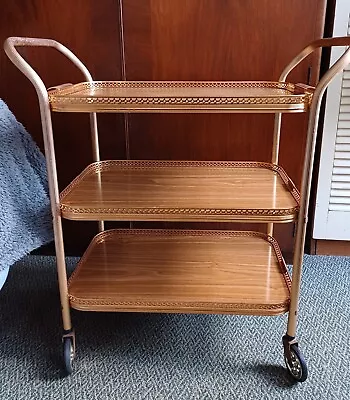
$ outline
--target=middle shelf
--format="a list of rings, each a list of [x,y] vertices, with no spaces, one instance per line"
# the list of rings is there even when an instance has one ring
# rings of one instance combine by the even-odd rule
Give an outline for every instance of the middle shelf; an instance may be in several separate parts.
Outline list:
[[[75,220],[125,220],[190,221],[215,221],[290,222],[296,219],[299,208],[300,193],[282,168],[276,165],[262,162],[169,161],[145,161],[123,160],[121,161],[104,161],[91,164],[60,194],[60,205],[62,217]]]

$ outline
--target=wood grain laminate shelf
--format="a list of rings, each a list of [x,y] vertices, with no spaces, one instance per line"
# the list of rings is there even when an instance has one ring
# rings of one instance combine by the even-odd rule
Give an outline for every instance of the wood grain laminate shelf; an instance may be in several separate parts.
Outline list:
[[[272,82],[268,81],[256,82],[251,81],[243,82],[218,82],[204,81],[200,82],[186,81],[146,81],[142,82],[124,81],[103,81],[99,82],[85,82],[77,84],[67,84],[49,90],[49,102],[53,111],[66,112],[148,112],[221,112],[264,112],[305,112],[309,107],[312,97],[312,89],[306,88],[302,85],[282,82]]]
[[[92,242],[69,280],[68,292],[71,306],[78,310],[101,311],[216,313],[267,315],[276,315],[288,311],[290,296],[290,279],[276,241],[271,237],[260,233],[250,232],[160,230],[122,230],[106,231],[97,235]]]
[[[90,165],[62,192],[60,201],[61,213],[64,218],[76,220],[145,220],[178,221],[245,221],[268,222],[289,222],[295,220],[299,209],[299,193],[282,168],[272,164],[253,162],[144,161],[104,161]]]

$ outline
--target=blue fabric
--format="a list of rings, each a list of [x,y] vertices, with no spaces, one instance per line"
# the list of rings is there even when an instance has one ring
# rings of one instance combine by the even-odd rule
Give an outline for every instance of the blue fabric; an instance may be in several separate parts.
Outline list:
[[[0,98],[0,271],[3,271],[33,250],[53,240],[52,219],[48,194],[46,165],[44,156],[24,127],[18,122],[5,103]]]
[[[0,271],[0,291],[5,282],[7,278],[9,270],[9,267],[5,269]]]

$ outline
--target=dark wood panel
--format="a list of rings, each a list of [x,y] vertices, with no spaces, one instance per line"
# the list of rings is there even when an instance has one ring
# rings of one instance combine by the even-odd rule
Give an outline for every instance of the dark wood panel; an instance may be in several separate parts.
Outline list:
[[[285,62],[311,40],[322,35],[325,6],[325,0],[316,0],[280,2],[273,0],[240,0],[182,0],[181,3],[170,0],[123,0],[124,25],[125,37],[126,73],[127,79],[165,79],[204,80],[208,79],[229,80],[239,79],[256,80],[269,78],[277,79]]]
[[[315,0],[279,2],[272,0],[219,0],[184,0],[177,2],[170,0],[123,0],[125,42],[126,78],[130,80],[277,80],[284,66],[306,45],[313,40],[322,37],[326,0]],[[129,118],[130,156],[134,159],[149,159],[260,160],[270,162],[273,124],[273,115],[133,115]],[[299,187],[301,179],[307,121],[307,115],[294,115],[285,117],[283,126],[280,163]],[[293,81],[307,82],[310,74],[310,83],[316,83],[321,55],[317,54],[309,59],[290,76]],[[292,226],[278,227],[277,237],[283,244],[283,250],[290,253],[293,247]],[[237,229],[254,227],[238,225]]]
[[[319,255],[329,255],[346,256],[350,256],[350,242],[348,241],[325,240],[324,240],[316,240],[316,254]]]
[[[96,80],[117,80],[121,78],[119,8],[117,0],[105,0],[96,4],[95,0],[12,0],[3,7],[0,14],[0,40],[1,44],[9,36],[25,36],[51,38],[59,41],[72,50],[83,61]],[[70,114],[54,114],[53,119],[59,183],[61,189],[92,160],[89,121],[88,115]],[[31,84],[6,57],[5,53],[0,51],[0,95],[16,116],[24,125],[43,150],[41,126],[38,103],[35,91]],[[21,52],[40,74],[47,87],[67,82],[75,82],[83,80],[80,72],[67,60],[54,50],[42,48],[21,48]],[[101,154],[103,158],[125,158],[125,146],[123,117],[116,115],[102,115],[98,117],[99,125]],[[83,250],[96,229],[96,224],[87,223],[83,225],[66,222],[65,227],[65,242],[70,253],[78,254]]]

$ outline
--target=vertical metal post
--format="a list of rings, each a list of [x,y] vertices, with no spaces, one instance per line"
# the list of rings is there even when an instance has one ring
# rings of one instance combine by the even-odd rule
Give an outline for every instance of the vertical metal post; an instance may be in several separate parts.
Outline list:
[[[282,115],[281,113],[277,113],[275,114],[274,127],[273,139],[272,154],[272,163],[277,165],[279,161],[280,138],[281,126],[281,119]],[[274,227],[273,223],[268,223],[267,226],[267,234],[271,236],[273,236],[273,229]]]
[[[96,113],[90,113],[90,123],[91,135],[93,154],[93,161],[95,162],[99,162],[100,160],[99,140],[97,122],[97,117]],[[98,226],[99,232],[103,232],[105,228],[104,225],[104,221],[98,221]],[[101,179],[100,171],[98,171],[98,177],[101,184],[100,178]],[[92,82],[92,79],[90,75],[91,80]]]
[[[291,300],[288,319],[287,335],[292,338],[296,335],[298,309],[303,259],[309,204],[316,141],[321,101],[324,93],[327,87],[337,74],[343,70],[350,62],[350,49],[348,48],[345,52],[329,70],[323,76],[316,87],[313,95],[309,115],[307,138],[304,160],[302,181],[301,186],[301,193],[300,208],[297,225],[293,263],[292,283],[291,292]],[[281,76],[281,80],[284,80],[292,69],[317,48],[321,47],[338,46],[350,46],[350,37],[333,38],[321,39],[313,43],[306,48],[286,67]]]
[[[320,106],[321,100],[320,96],[316,94],[310,110],[307,137],[307,141],[305,153],[301,189],[301,200],[296,232],[293,265],[291,296],[290,308],[289,312],[287,334],[291,337],[295,337],[296,331],[298,308],[300,293],[300,289],[304,250],[307,222],[308,208],[309,204],[311,183],[317,133]]]

